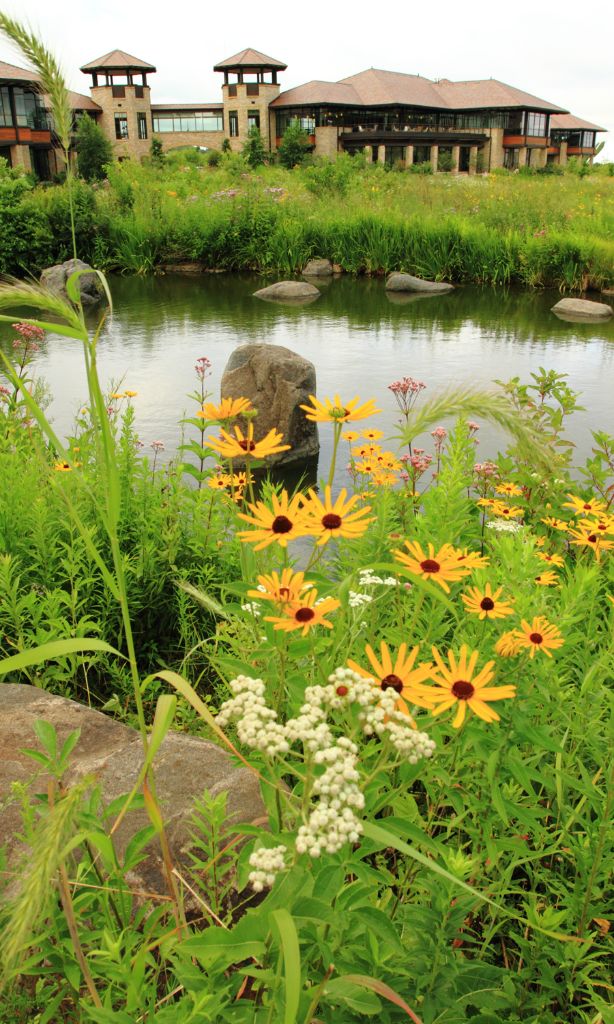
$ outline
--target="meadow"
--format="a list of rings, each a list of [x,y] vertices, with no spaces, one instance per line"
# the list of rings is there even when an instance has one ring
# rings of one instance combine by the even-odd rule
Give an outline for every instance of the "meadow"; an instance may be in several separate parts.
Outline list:
[[[609,1024],[612,1020],[610,866],[614,793],[611,747],[613,625],[614,437],[595,431],[593,452],[574,480],[566,423],[579,398],[568,379],[543,369],[488,392],[452,391],[430,398],[405,366],[387,387],[398,406],[398,430],[389,438],[377,427],[381,394],[311,396],[301,411],[332,434],[333,457],[327,480],[293,492],[255,475],[287,442],[275,429],[262,438],[250,400],[238,395],[221,401],[207,391],[211,365],[205,353],[195,361],[193,404],[180,457],[161,466],[157,447],[144,454],[134,428],[134,391],[103,392],[97,370],[97,331],[85,319],[74,274],[65,301],[30,283],[0,284],[2,320],[13,325],[13,359],[3,358],[0,391],[1,677],[74,697],[136,726],[143,742],[142,789],[106,808],[94,779],[70,786],[65,779],[76,734],[59,750],[52,728],[40,722],[32,739],[37,765],[50,779],[43,799],[36,782],[15,786],[7,798],[21,808],[27,852],[19,866],[0,864],[6,887],[0,909],[0,1021],[39,1024],[168,1024],[350,1024],[367,1019],[418,1024]],[[219,742],[259,779],[267,823],[226,826],[224,797],[205,793],[195,808],[193,862],[175,866],[156,792],[156,753],[171,728]],[[58,437],[45,415],[45,384],[34,377],[32,360],[48,329],[81,345],[90,393],[69,438]],[[33,59],[56,106],[56,126],[67,150],[71,126],[61,77],[51,55],[26,30],[2,17],[5,30]],[[131,890],[130,873],[149,842],[161,845],[169,891],[145,896]],[[119,858],[113,842],[114,826],[134,801],[143,801],[151,824]],[[491,423],[507,431],[509,445],[493,463],[476,461],[476,433]],[[331,492],[335,461],[348,464],[346,487]],[[188,893],[199,909],[187,912]]]

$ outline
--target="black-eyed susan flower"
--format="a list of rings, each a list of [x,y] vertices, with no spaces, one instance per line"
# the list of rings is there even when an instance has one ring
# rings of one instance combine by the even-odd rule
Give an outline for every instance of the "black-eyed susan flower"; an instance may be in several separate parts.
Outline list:
[[[537,551],[535,553],[537,558],[547,563],[560,567],[564,565],[564,559],[560,554]]]
[[[61,460],[55,463],[53,468],[57,472],[68,472],[72,471],[72,467],[66,460]]]
[[[491,506],[491,510],[493,515],[499,518],[509,519],[518,518],[524,515],[524,511],[521,507],[509,505],[503,502],[498,501],[494,501]]]
[[[414,646],[408,656],[406,643],[401,644],[394,660],[386,643],[382,641],[380,647],[380,659],[369,644],[364,649],[372,669],[366,669],[349,659],[347,665],[363,677],[372,679],[376,687],[384,692],[391,688],[397,693],[397,708],[409,717],[413,726],[415,724],[409,712],[408,704],[424,707],[430,707],[422,695],[424,681],[429,678],[432,667],[430,662],[414,667],[419,651],[419,645]]]
[[[479,672],[475,675],[479,651],[469,652],[468,646],[463,644],[457,657],[452,649],[448,651],[448,664],[446,664],[436,648],[431,648],[436,666],[430,673],[435,685],[428,688],[425,698],[431,705],[433,715],[438,715],[455,706],[456,714],[452,723],[453,728],[460,728],[465,718],[468,706],[478,717],[487,722],[498,721],[500,716],[488,705],[492,702],[516,697],[516,689],[514,685],[488,686],[494,676],[494,661],[487,662]]]
[[[497,641],[494,646],[496,654],[503,657],[510,657],[515,656],[520,652],[521,646],[518,640],[515,629],[502,634]]]
[[[311,531],[304,529],[302,510],[303,497],[299,493],[290,499],[287,491],[283,490],[278,497],[274,492],[271,496],[271,508],[264,501],[258,501],[254,504],[249,503],[248,507],[252,514],[238,513],[239,517],[250,525],[253,529],[240,531],[238,535],[242,542],[254,543],[254,550],[260,550],[272,543],[276,543],[285,548],[290,541]]]
[[[383,470],[377,470],[372,477],[373,484],[377,486],[393,486],[397,481],[397,477],[394,472]]]
[[[521,621],[521,628],[514,631],[515,638],[520,649],[528,649],[530,657],[534,658],[536,651],[541,651],[549,657],[553,657],[551,651],[563,646],[564,640],[559,629],[548,621],[544,616],[536,616],[531,623],[525,620]]]
[[[357,396],[347,403],[343,402],[337,393],[332,401],[326,397],[323,403],[311,394],[308,398],[312,405],[301,405],[300,408],[304,410],[307,419],[312,422],[323,422],[344,423],[364,419],[381,411],[375,407],[374,400],[370,399],[359,406],[359,397]]]
[[[574,513],[584,516],[596,514],[603,512],[606,508],[605,502],[595,499],[586,499],[580,498],[568,493],[567,496],[571,501],[563,503],[563,507],[572,509]]]
[[[580,519],[577,525],[579,529],[595,533],[602,536],[614,536],[614,516],[606,515],[602,515],[594,519],[586,518]]]
[[[211,403],[204,403],[201,410],[196,413],[197,417],[215,421],[223,421],[236,418],[238,416],[252,409],[251,401],[247,398],[243,397],[237,398],[222,398],[219,405]]]
[[[559,586],[559,577],[553,570],[549,570],[541,573],[534,578],[535,583],[541,586]]]
[[[458,561],[466,568],[471,570],[475,569],[488,567],[489,563],[488,557],[477,552],[469,551],[467,548],[457,551]]]
[[[255,441],[253,435],[253,424],[249,423],[245,436],[238,426],[234,427],[234,437],[221,428],[219,438],[206,437],[206,445],[213,449],[226,458],[243,458],[248,455],[255,459],[263,458],[290,449],[291,445],[281,444],[284,436],[273,428],[259,441]]]
[[[488,582],[483,591],[476,587],[471,587],[461,598],[467,611],[472,614],[477,614],[481,620],[487,618],[492,619],[503,618],[515,613],[512,605],[500,599],[503,589],[503,585],[493,592]]]
[[[393,552],[395,560],[405,566],[411,572],[425,579],[435,580],[446,592],[450,591],[449,582],[456,582],[471,572],[468,564],[459,562],[459,552],[452,545],[445,543],[436,554],[432,543],[428,543],[428,553],[424,552],[421,545],[416,541],[409,541],[405,540],[406,552],[396,548]]]
[[[283,606],[301,601],[301,595],[307,590],[311,589],[314,584],[304,581],[304,572],[295,572],[290,568],[284,568],[280,574],[276,572],[258,576],[258,589],[248,591],[249,597],[270,601]]]
[[[132,398],[138,396],[138,391],[134,390],[129,390],[127,389],[124,393],[127,398]]]
[[[511,482],[501,482],[496,485],[495,490],[497,494],[503,494],[510,497],[517,496],[521,496],[523,493],[522,488]]]
[[[333,503],[330,486],[325,486],[324,503],[312,488],[308,493],[308,499],[305,503],[302,512],[305,532],[318,537],[317,544],[320,546],[325,544],[332,538],[340,537],[352,539],[361,536],[375,517],[368,517],[370,506],[354,509],[359,499],[356,494],[348,499],[346,489],[342,489]]]
[[[570,529],[571,539],[571,544],[587,549],[591,549],[594,553],[597,561],[600,561],[601,551],[606,551],[614,547],[614,541],[607,540],[602,533],[597,531],[592,523],[589,527],[579,527]]]
[[[284,614],[280,616],[264,616],[265,620],[274,623],[274,629],[289,632],[301,629],[303,637],[307,635],[311,629],[319,625],[332,629],[332,623],[326,619],[326,615],[337,609],[341,605],[339,600],[329,597],[318,600],[316,588],[312,588],[302,595],[299,600],[285,606]]]
[[[376,441],[384,437],[384,431],[377,429],[368,429],[361,432],[361,436],[366,440],[371,441]]]
[[[563,532],[569,529],[568,523],[563,520],[559,519],[555,517],[546,517],[541,519],[541,522],[553,529],[556,529]]]
[[[353,431],[343,431],[341,437],[351,443],[357,440],[361,436],[359,432]]]
[[[218,490],[225,491],[230,485],[232,479],[231,475],[220,472],[216,472],[207,477],[207,481],[206,482],[207,486],[213,490]]]

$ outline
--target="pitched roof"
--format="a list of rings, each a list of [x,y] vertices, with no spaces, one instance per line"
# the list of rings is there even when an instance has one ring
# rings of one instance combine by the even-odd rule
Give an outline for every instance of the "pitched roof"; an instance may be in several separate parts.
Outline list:
[[[550,121],[550,130],[566,130],[579,129],[604,132],[608,130],[570,114],[554,114]]]
[[[93,60],[82,66],[80,70],[86,73],[91,71],[132,70],[155,72],[156,68],[152,65],[119,49],[116,49],[98,58]]]
[[[72,91],[69,91],[69,97],[72,110],[81,111],[87,110],[101,112],[102,110],[99,104],[94,101],[87,95]]]
[[[36,82],[40,80],[37,74],[29,70],[18,67],[6,62],[0,61],[0,80],[10,80]]]
[[[463,110],[477,108],[500,107],[504,108],[519,107],[543,111],[564,112],[564,109],[494,79],[456,83],[446,80],[436,82],[420,76],[371,68],[335,83],[313,81],[280,94],[272,104],[276,107],[325,103],[364,106],[403,105],[439,109]]]
[[[214,71],[230,70],[239,67],[262,67],[281,70],[286,70],[287,65],[256,50],[251,48],[247,48],[215,65]]]

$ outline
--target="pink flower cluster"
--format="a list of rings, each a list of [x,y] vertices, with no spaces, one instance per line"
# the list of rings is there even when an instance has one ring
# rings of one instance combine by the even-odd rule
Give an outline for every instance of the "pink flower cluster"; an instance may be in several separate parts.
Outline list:
[[[433,456],[426,454],[422,448],[414,448],[413,453],[408,461],[414,471],[415,478],[423,474],[430,466],[433,460]]]
[[[406,376],[392,383],[388,387],[393,393],[402,412],[407,414],[421,391],[426,388],[426,384],[409,376]]]
[[[12,342],[15,349],[26,349],[31,352],[39,351],[39,344],[44,338],[45,332],[37,326],[22,322],[11,324],[16,333],[20,336]]]
[[[212,365],[211,361],[206,357],[199,357],[197,360],[194,368],[197,375],[201,381],[206,377]]]
[[[433,437],[435,444],[435,449],[438,454],[441,454],[444,443],[449,433],[443,427],[439,426],[435,430],[431,431],[431,436]]]

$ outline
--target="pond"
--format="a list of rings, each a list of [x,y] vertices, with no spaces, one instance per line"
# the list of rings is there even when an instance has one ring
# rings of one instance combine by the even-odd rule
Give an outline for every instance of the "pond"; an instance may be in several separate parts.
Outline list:
[[[426,382],[425,400],[452,385],[466,384],[479,389],[518,376],[525,382],[540,366],[568,374],[569,385],[581,393],[584,410],[574,413],[571,438],[578,445],[574,461],[583,463],[591,448],[591,430],[614,432],[614,320],[596,325],[561,322],[549,309],[561,297],[554,293],[503,292],[464,286],[447,295],[396,302],[387,297],[382,279],[338,277],[322,285],[322,297],[306,307],[272,304],[253,298],[253,291],[272,281],[255,275],[216,275],[193,276],[171,275],[142,278],[112,278],[115,312],[103,330],[99,348],[99,363],[103,385],[119,385],[139,392],[135,402],[137,428],[147,450],[153,440],[163,440],[167,458],[181,441],[181,416],[194,414],[195,407],[186,396],[196,388],[195,359],[204,355],[213,363],[209,384],[214,400],[218,399],[221,374],[233,348],[252,341],[286,345],[312,361],[316,367],[318,396],[373,397],[381,411],[376,424],[391,435],[397,429],[398,411],[388,384],[407,374]],[[53,396],[50,412],[59,435],[69,434],[87,393],[79,344],[50,333],[36,361],[36,373],[45,379]],[[479,459],[492,457],[507,444],[504,434],[485,423],[479,433]],[[320,425],[320,476],[326,472],[330,454],[331,426]],[[343,459],[337,470],[338,486],[344,481]],[[3,328],[1,336],[5,349],[10,331]],[[421,444],[429,451],[432,447],[428,435]]]

